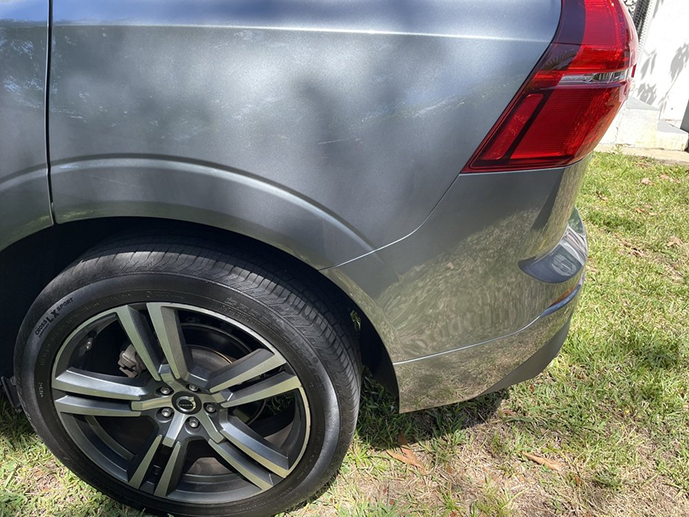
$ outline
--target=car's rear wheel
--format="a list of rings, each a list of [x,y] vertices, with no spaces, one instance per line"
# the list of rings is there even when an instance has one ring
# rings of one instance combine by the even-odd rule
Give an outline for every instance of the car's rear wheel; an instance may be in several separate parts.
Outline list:
[[[39,296],[26,318],[19,339],[15,365],[22,404],[33,426],[60,460],[89,483],[132,506],[178,515],[269,515],[295,505],[319,489],[336,471],[354,434],[360,386],[360,366],[347,310],[304,272],[297,273],[248,251],[227,250],[212,242],[187,238],[150,236],[115,240],[90,252],[58,276]]]

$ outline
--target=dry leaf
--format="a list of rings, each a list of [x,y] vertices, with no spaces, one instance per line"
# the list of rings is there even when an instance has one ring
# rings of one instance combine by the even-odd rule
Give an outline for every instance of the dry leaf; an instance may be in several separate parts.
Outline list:
[[[608,201],[609,198],[603,194],[599,191],[596,191],[596,194],[598,198],[604,201]]]
[[[641,180],[641,182],[642,184],[647,185],[651,185],[652,183],[652,181],[648,178],[646,177]]]
[[[510,409],[506,408],[504,409],[501,410],[501,411],[504,416],[516,416],[516,412]]]
[[[454,270],[455,268],[452,262],[448,262],[447,265],[447,266],[450,270]]]
[[[644,209],[637,207],[636,206],[635,211],[642,214],[644,214],[647,212]]]
[[[669,176],[665,174],[661,174],[659,177],[661,178],[659,179],[665,180],[669,180],[671,179],[670,176]]]
[[[556,462],[543,457],[534,455],[524,452],[523,455],[528,459],[551,470],[554,470],[559,472],[562,470],[562,466]]]
[[[388,450],[386,451],[391,457],[400,461],[406,464],[418,467],[420,472],[423,474],[427,474],[427,471],[425,467],[418,459],[414,453],[409,447],[404,446],[400,448],[401,454],[393,450]]]
[[[678,238],[679,237],[673,236],[668,242],[666,246],[668,247],[681,246],[682,246],[683,242]]]
[[[427,473],[425,466],[420,462],[413,451],[409,446],[408,441],[403,432],[398,435],[398,442],[400,445],[401,454],[393,450],[388,450],[387,453],[392,457],[404,463],[418,467],[423,474]]]

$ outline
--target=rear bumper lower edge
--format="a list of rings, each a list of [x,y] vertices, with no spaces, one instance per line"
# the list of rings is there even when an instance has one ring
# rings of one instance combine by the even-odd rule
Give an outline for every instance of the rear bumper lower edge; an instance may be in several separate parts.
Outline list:
[[[519,331],[504,337],[443,353],[394,364],[400,390],[400,412],[408,412],[453,403],[472,398],[485,393],[496,391],[538,375],[558,353],[568,333],[570,321],[578,300],[583,282],[583,274],[575,290],[566,298],[545,311],[531,323]]]

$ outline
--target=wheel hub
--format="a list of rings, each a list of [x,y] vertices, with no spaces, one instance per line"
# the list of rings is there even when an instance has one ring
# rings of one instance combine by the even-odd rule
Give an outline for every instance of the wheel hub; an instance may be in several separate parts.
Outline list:
[[[173,399],[173,405],[176,410],[186,414],[193,414],[198,412],[202,408],[202,404],[200,399],[196,395],[184,393],[181,393],[176,395]]]

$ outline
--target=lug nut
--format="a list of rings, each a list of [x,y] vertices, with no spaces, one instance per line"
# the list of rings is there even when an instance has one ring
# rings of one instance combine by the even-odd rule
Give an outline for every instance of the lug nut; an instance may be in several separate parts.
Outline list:
[[[171,394],[172,393],[172,389],[170,387],[166,386],[160,388],[160,392],[161,394],[166,396]]]
[[[195,429],[199,427],[199,421],[195,418],[193,417],[188,420],[188,425],[193,429]]]
[[[217,410],[215,405],[210,403],[209,403],[205,405],[205,408],[206,412],[211,413],[215,413],[216,411]]]
[[[188,386],[189,391],[194,392],[200,391],[199,390],[199,388],[197,386],[190,384]]]
[[[173,409],[169,408],[163,408],[161,411],[161,415],[165,418],[170,418],[173,414]]]

